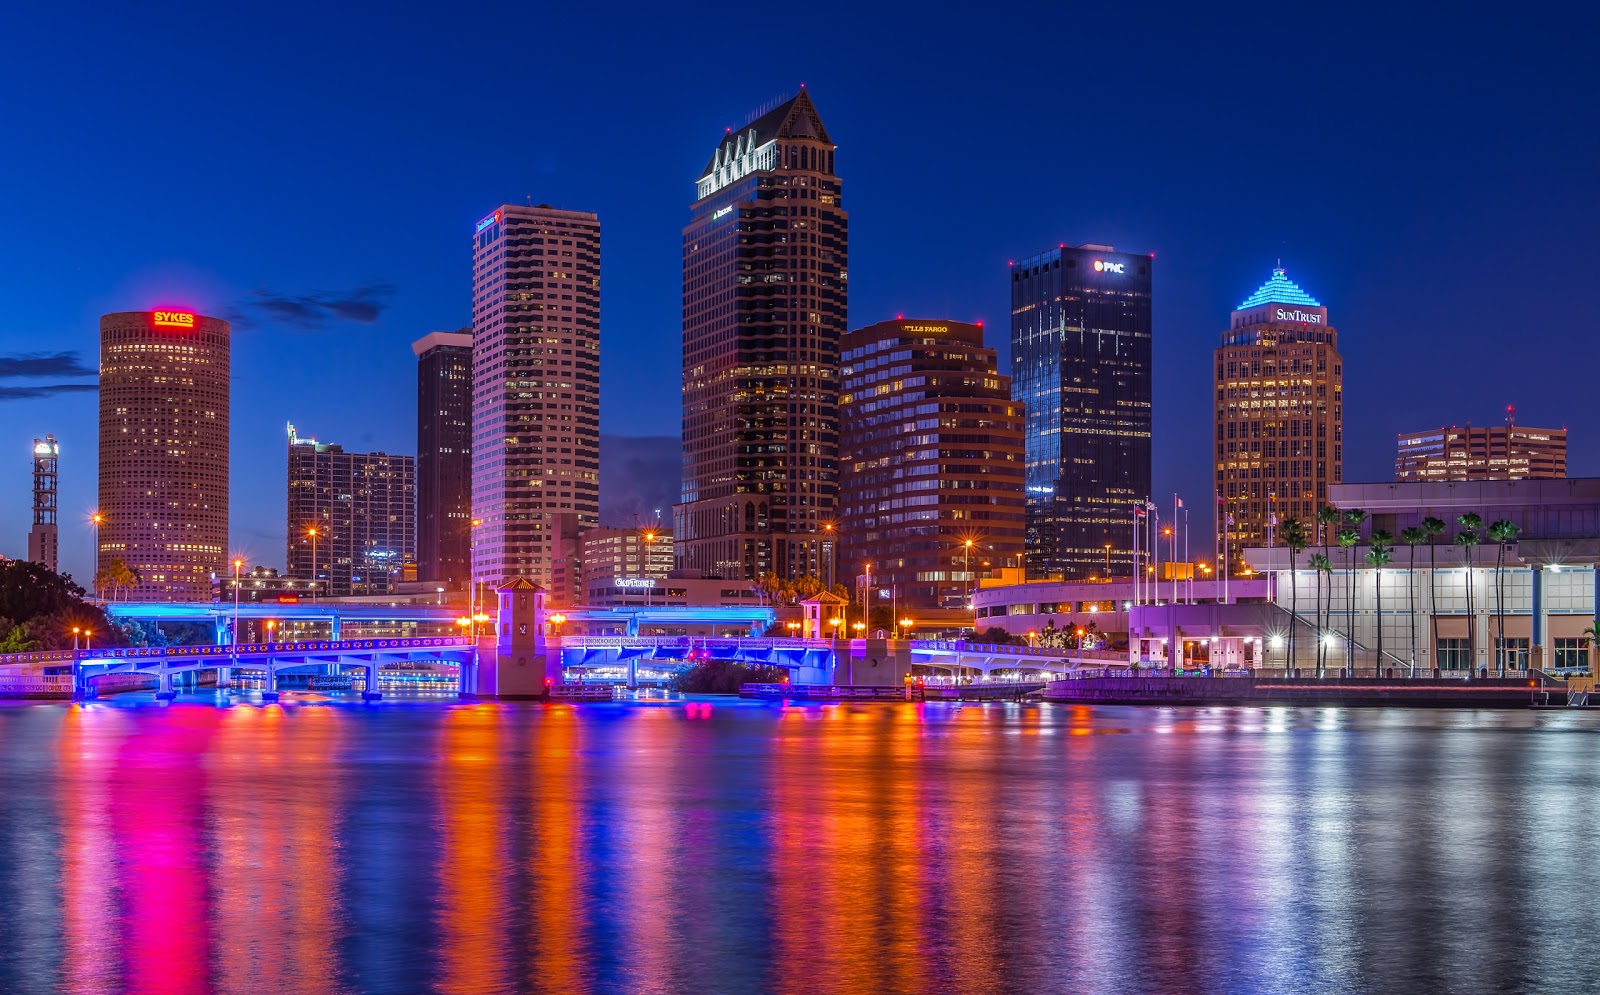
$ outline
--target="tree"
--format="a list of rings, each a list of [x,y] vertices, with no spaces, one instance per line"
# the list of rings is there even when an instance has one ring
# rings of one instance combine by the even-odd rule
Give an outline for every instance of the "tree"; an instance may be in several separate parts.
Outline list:
[[[1475,513],[1466,513],[1458,517],[1458,523],[1464,527],[1455,537],[1454,544],[1460,549],[1465,572],[1469,654],[1468,666],[1469,676],[1476,668],[1476,632],[1474,598],[1474,583],[1472,569],[1475,546],[1481,541],[1477,530],[1481,527],[1482,521],[1481,517]]]
[[[1327,589],[1329,593],[1329,616],[1331,616],[1331,601],[1332,583],[1331,579],[1332,561],[1328,555],[1319,553],[1311,556],[1310,565],[1317,575],[1317,617],[1316,676],[1323,677],[1324,657],[1323,646],[1324,642],[1322,594],[1324,588],[1323,577],[1327,575]]]
[[[1291,607],[1291,619],[1288,637],[1288,651],[1285,668],[1292,669],[1295,659],[1296,631],[1298,626],[1297,603],[1297,557],[1308,546],[1308,535],[1305,525],[1295,517],[1290,517],[1281,524],[1280,533],[1290,553]]]
[[[1327,624],[1331,627],[1332,600],[1331,577],[1331,543],[1336,526],[1340,520],[1340,512],[1331,505],[1324,505],[1316,514],[1318,538],[1322,547],[1322,555],[1329,565],[1327,570],[1329,584],[1328,597]],[[1319,624],[1317,654],[1317,664],[1318,676],[1321,676],[1324,668],[1326,650],[1322,630],[1322,615],[1319,607]]]
[[[1504,608],[1503,571],[1508,544],[1521,532],[1521,527],[1506,519],[1500,519],[1490,524],[1487,529],[1487,536],[1497,544],[1497,556],[1495,572],[1497,627],[1497,674],[1501,677],[1505,676],[1508,652],[1504,627]]]
[[[1383,656],[1383,640],[1381,592],[1382,568],[1393,560],[1391,555],[1393,536],[1386,530],[1379,529],[1373,531],[1369,538],[1369,548],[1365,559],[1374,568],[1375,584],[1376,649],[1375,676],[1381,673]]]
[[[781,683],[787,679],[788,671],[778,667],[748,665],[733,661],[721,660],[708,660],[680,671],[670,682],[671,689],[687,693],[718,694],[737,694],[741,686],[748,683]]]
[[[1445,533],[1447,526],[1444,520],[1429,515],[1422,520],[1419,527],[1427,534],[1429,547],[1430,586],[1429,599],[1430,625],[1429,631],[1430,647],[1436,653],[1437,649],[1436,628],[1436,548],[1437,538]]]
[[[1399,539],[1409,547],[1410,560],[1408,578],[1408,613],[1410,628],[1410,676],[1414,679],[1416,667],[1415,590],[1416,551],[1418,546],[1429,541],[1429,533],[1421,526],[1412,526],[1403,530]]]
[[[1345,552],[1345,563],[1347,574],[1345,579],[1346,609],[1347,626],[1345,636],[1346,669],[1353,667],[1354,577],[1354,547],[1360,542],[1360,534],[1357,528],[1347,526],[1339,530],[1336,536],[1337,543]]]

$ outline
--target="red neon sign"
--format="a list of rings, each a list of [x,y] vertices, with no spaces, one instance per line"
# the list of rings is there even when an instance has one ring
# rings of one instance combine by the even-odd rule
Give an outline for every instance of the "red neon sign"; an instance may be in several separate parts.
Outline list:
[[[281,594],[276,597],[276,602],[282,604],[296,604],[300,602],[300,595]]]
[[[152,313],[152,324],[159,327],[195,328],[196,323],[196,315],[188,312],[156,311]]]

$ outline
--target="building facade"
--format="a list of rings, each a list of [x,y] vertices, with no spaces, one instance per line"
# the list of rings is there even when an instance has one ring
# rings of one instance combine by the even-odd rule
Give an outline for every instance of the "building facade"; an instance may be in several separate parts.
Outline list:
[[[681,501],[673,511],[678,566],[712,577],[748,579],[772,572],[787,578],[820,574],[828,524],[835,518],[837,492],[839,347],[847,326],[847,224],[835,162],[835,148],[806,91],[723,137],[699,178],[690,224],[683,230],[683,467]]]
[[[213,574],[223,572],[227,556],[229,513],[230,325],[226,321],[179,310],[111,313],[101,318],[98,526],[96,573],[121,560],[137,577],[126,589],[129,599],[145,601],[205,601],[211,597]]]
[[[58,479],[59,445],[53,435],[47,434],[44,439],[34,439],[32,452],[33,518],[28,540],[28,560],[43,566],[52,572],[59,572],[58,516]]]
[[[1091,245],[1053,249],[1011,265],[1011,353],[1013,398],[1024,406],[1025,425],[1028,577],[1079,579],[1103,572],[1108,543],[1114,572],[1132,573],[1133,506],[1149,500],[1151,484],[1152,256],[1115,252],[1110,246]]]
[[[1329,488],[1342,482],[1342,360],[1327,308],[1288,278],[1281,267],[1236,310],[1215,354],[1214,439],[1218,545],[1237,574],[1245,547],[1271,545],[1276,522],[1292,517],[1308,523],[1328,500]]]
[[[1507,424],[1496,426],[1449,426],[1422,432],[1402,433],[1397,437],[1396,481],[1465,481],[1488,480],[1562,479],[1567,476],[1567,431],[1563,429],[1545,429],[1520,426],[1509,420]]]
[[[416,460],[412,456],[345,452],[342,447],[299,437],[291,423],[288,429],[287,573],[290,578],[315,579],[318,591],[332,597],[368,596],[394,593],[414,567],[416,552]]]
[[[888,587],[909,610],[960,608],[968,602],[980,561],[1021,557],[1025,549],[1023,406],[1011,398],[1011,378],[998,372],[995,351],[984,347],[982,325],[938,319],[896,319],[853,330],[844,339],[841,363],[840,430],[840,576],[858,576],[870,563],[878,587]]]
[[[617,528],[597,528],[586,531],[580,539],[580,550],[582,585],[585,591],[608,586],[624,589],[637,588],[641,594],[664,581],[674,567],[674,543],[672,530],[652,528],[631,529]]]
[[[437,582],[451,589],[464,587],[468,577],[471,537],[472,336],[470,328],[455,332],[433,332],[412,344],[418,360],[417,499],[417,556],[419,580]]]
[[[601,227],[596,214],[535,206],[504,205],[477,222],[473,252],[472,514],[479,522],[471,541],[472,576],[479,585],[497,586],[507,578],[524,578],[546,588],[551,586],[559,515],[573,513],[586,527],[599,523],[600,312]]]

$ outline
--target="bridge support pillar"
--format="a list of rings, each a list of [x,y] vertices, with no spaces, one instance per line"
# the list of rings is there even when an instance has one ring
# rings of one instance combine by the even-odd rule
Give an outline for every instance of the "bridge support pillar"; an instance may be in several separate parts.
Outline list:
[[[383,696],[378,690],[378,667],[375,660],[368,660],[364,666],[365,686],[362,696],[363,700],[372,701],[381,700]]]
[[[330,619],[330,641],[340,641],[342,637],[341,617],[337,614],[333,614]]]
[[[159,700],[171,701],[177,696],[174,687],[173,675],[164,657],[158,677],[159,682],[156,697]]]
[[[276,683],[276,671],[274,658],[269,655],[264,662],[265,679],[262,697],[262,702],[276,702],[280,699]]]
[[[498,605],[492,648],[480,639],[475,650],[476,664],[470,666],[470,680],[464,669],[461,696],[468,699],[543,700],[549,698],[550,688],[560,677],[559,646],[547,646],[544,633],[544,590],[526,579],[518,578],[497,589]]]
[[[231,685],[232,667],[225,665],[218,665],[217,672],[216,686],[219,690],[229,688]]]

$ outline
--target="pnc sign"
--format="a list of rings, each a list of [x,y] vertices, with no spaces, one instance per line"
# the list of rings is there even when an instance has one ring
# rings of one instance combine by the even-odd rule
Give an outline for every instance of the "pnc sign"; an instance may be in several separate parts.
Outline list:
[[[1095,272],[1101,272],[1119,274],[1125,274],[1125,264],[1100,260],[1096,260],[1093,265]]]
[[[1294,308],[1276,307],[1273,320],[1297,322],[1312,324],[1323,324],[1323,316],[1313,312],[1307,312]]]
[[[159,327],[194,328],[196,324],[196,317],[193,313],[165,311],[154,311],[152,317],[152,324]]]

